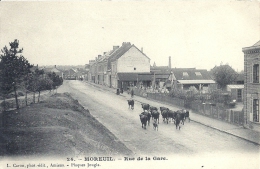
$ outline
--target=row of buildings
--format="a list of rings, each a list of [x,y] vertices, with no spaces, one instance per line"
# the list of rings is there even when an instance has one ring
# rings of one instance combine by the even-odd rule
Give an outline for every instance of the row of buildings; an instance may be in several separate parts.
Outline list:
[[[169,90],[173,88],[179,88],[184,90],[188,90],[192,86],[196,87],[201,93],[207,93],[211,88],[215,88],[216,84],[206,69],[186,68],[172,68],[171,63],[171,57],[169,57],[169,66],[156,66],[155,62],[151,67],[150,58],[144,53],[142,48],[140,49],[129,42],[123,42],[121,46],[115,46],[109,51],[105,52],[101,55],[98,55],[94,60],[90,60],[88,64],[86,64],[86,69],[87,73],[85,77],[88,81],[114,88],[120,88],[126,91],[129,87],[134,86],[144,88],[150,88],[155,89],[166,88]],[[235,95],[244,103],[244,115],[245,127],[254,129],[260,132],[259,113],[259,97],[260,89],[259,74],[260,52],[260,41],[250,47],[246,47],[241,50],[244,52],[244,76],[243,80],[244,84],[230,85],[230,92],[234,87]]]
[[[150,58],[144,53],[142,48],[140,49],[133,44],[129,42],[123,42],[121,46],[115,46],[109,51],[103,53],[103,55],[98,55],[94,60],[90,60],[86,67],[89,71],[88,72],[87,80],[92,82],[114,88],[121,88],[126,91],[129,87],[134,86],[144,88],[163,89],[161,88],[169,89],[173,87],[180,88],[186,90],[191,86],[195,86],[199,91],[203,92],[207,92],[211,84],[215,84],[214,80],[212,80],[207,70],[202,69],[190,68],[172,68],[171,63],[171,57],[169,57],[169,66],[156,66],[155,62],[152,67],[150,63]]]

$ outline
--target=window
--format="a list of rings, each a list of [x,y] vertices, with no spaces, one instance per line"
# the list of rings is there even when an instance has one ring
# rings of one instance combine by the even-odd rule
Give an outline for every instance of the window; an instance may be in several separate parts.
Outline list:
[[[259,100],[258,99],[254,99],[253,102],[253,122],[259,122]]]
[[[201,72],[195,72],[196,76],[202,76]]]
[[[183,76],[189,76],[187,72],[183,72]]]
[[[242,100],[242,89],[238,89],[237,92],[237,99],[240,103]]]
[[[136,70],[135,66],[134,69],[135,70]]]
[[[259,64],[254,64],[253,69],[253,83],[259,83]]]

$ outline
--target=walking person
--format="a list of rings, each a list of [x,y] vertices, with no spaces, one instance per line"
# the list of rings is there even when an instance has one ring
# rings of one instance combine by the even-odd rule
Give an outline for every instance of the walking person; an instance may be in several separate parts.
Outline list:
[[[133,99],[134,94],[134,90],[132,88],[131,92],[131,96]]]

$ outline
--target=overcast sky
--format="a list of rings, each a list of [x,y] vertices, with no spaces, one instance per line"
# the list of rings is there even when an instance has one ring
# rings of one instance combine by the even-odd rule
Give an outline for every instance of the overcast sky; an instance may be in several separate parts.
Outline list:
[[[168,65],[168,57],[171,56],[172,60],[172,67],[183,68],[194,67],[200,69],[210,69],[217,65],[229,63],[235,70],[243,70],[244,59],[242,48],[251,46],[260,40],[260,3],[256,1],[201,1],[188,0],[171,2],[163,1],[137,1],[133,2],[127,1],[122,2],[114,1],[82,1],[74,2],[70,1],[42,2],[0,2],[0,48],[2,48],[15,39],[20,40],[20,47],[24,48],[23,54],[32,64],[47,65],[81,65],[86,64],[98,55],[110,50],[115,46],[121,46],[122,42],[130,42],[135,45],[140,49],[142,46],[144,52],[151,60],[151,66],[154,62],[159,66]]]

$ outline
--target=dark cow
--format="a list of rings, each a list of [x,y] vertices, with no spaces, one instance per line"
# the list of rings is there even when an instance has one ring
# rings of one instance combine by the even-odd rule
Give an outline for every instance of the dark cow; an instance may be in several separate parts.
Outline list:
[[[154,119],[157,123],[157,120],[159,125],[159,121],[160,113],[157,111],[159,110],[155,110],[155,109],[151,111],[151,113],[152,119]]]
[[[158,108],[156,107],[150,106],[150,111],[151,113],[153,109],[154,110],[158,111]]]
[[[163,121],[164,123],[166,121],[168,125],[169,115],[168,113],[169,109],[164,109],[163,111],[162,109],[161,115],[162,113]]]
[[[177,113],[179,116],[179,118],[183,125],[184,125],[184,122],[186,115],[185,111],[182,109],[183,110],[178,110]]]
[[[142,113],[138,116],[140,116],[140,120],[142,125],[142,128],[146,129],[146,127],[148,119],[147,115],[146,115]]]
[[[189,121],[190,123],[189,111],[190,110],[183,110],[185,114],[185,122],[188,117]]]
[[[150,106],[150,112],[153,120],[154,116],[153,118],[153,112],[154,110],[158,111],[157,107]]]
[[[133,111],[134,107],[134,100],[126,100],[128,101],[129,109],[130,107]]]
[[[164,107],[160,107],[161,114],[163,110],[170,110],[168,108]]]
[[[144,112],[145,110],[149,111],[150,107],[150,105],[148,104],[143,103],[141,104]]]
[[[169,110],[168,113],[168,118],[172,120],[170,121],[174,121],[175,124],[175,121],[177,113],[175,111]]]

